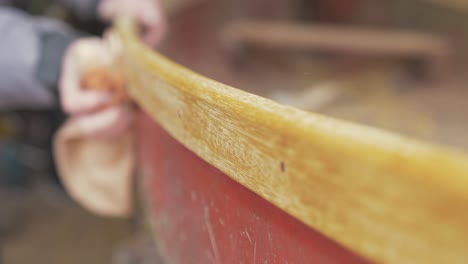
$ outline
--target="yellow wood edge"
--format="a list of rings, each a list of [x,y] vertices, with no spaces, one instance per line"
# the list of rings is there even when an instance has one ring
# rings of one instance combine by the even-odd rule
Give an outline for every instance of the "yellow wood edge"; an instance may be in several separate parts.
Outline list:
[[[145,47],[137,38],[130,21],[122,20],[117,23],[118,32],[123,44],[123,58],[129,81],[129,91],[134,100],[170,134],[193,152],[238,182],[304,223],[362,256],[374,261],[384,263],[464,263],[468,257],[468,158],[465,154],[411,140],[401,136],[307,112],[281,105],[266,99],[219,83],[194,73]]]

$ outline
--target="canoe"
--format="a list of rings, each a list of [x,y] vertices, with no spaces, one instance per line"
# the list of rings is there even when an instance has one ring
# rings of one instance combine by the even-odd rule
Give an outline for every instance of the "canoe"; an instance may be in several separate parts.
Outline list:
[[[129,20],[118,20],[116,28],[123,45],[123,65],[128,77],[130,95],[141,109],[137,123],[141,189],[161,255],[169,263],[464,263],[468,257],[468,211],[464,210],[468,201],[468,156],[459,151],[418,141],[396,134],[296,109],[220,83],[198,74],[149,49],[138,40],[135,28]]]

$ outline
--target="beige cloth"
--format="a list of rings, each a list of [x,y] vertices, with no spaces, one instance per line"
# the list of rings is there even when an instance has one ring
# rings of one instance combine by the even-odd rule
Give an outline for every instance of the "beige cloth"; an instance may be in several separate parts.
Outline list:
[[[94,213],[105,216],[122,217],[127,217],[131,215],[132,211],[131,190],[132,192],[132,178],[134,171],[134,141],[133,134],[130,129],[123,134],[110,139],[99,139],[86,136],[81,133],[75,120],[71,117],[56,134],[54,140],[54,152],[55,160],[60,177],[65,187],[71,196],[81,205]]]

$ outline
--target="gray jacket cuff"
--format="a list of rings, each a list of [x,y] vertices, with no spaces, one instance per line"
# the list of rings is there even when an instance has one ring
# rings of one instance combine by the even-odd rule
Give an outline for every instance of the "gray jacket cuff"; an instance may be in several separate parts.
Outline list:
[[[68,46],[76,39],[83,36],[73,32],[67,32],[53,31],[45,32],[41,32],[39,37],[40,55],[37,65],[37,72],[36,72],[38,80],[44,85],[54,90],[55,91],[59,80],[63,57]]]
[[[29,16],[17,10],[0,6],[0,35],[2,39],[0,43],[0,109],[36,109],[57,106],[57,85],[61,69],[62,58],[67,47],[73,40],[81,36],[63,23],[43,18]]]

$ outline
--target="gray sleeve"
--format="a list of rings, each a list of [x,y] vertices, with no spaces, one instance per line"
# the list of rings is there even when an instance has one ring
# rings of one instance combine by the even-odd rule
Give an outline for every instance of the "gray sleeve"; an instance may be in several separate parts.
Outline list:
[[[93,19],[97,18],[97,8],[99,0],[58,0],[62,3],[67,7],[71,9],[79,18],[86,20]],[[13,3],[18,0],[0,0],[0,5],[9,5],[13,4]]]
[[[29,109],[49,108],[57,105],[57,83],[59,76],[62,57],[65,50],[69,43],[79,36],[70,29],[58,22],[46,19],[29,16],[17,10],[5,7],[0,7],[0,34],[1,38],[0,45],[0,110]]]

